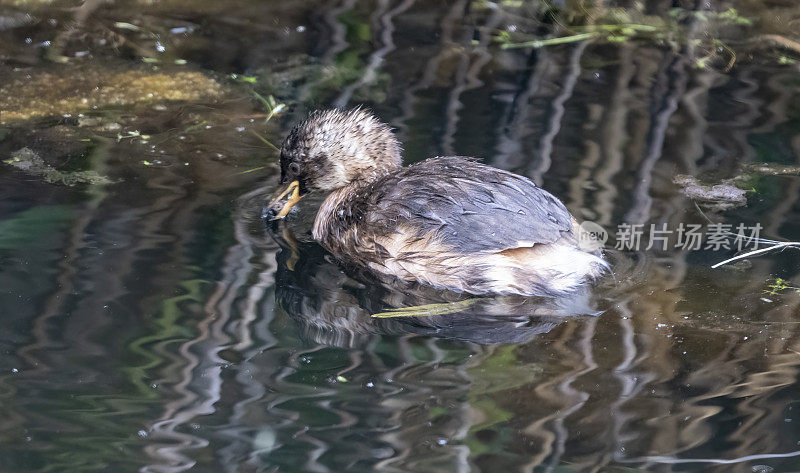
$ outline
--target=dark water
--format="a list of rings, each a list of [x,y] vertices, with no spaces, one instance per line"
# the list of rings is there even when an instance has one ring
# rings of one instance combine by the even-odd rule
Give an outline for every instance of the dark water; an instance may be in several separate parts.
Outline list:
[[[64,185],[61,175],[0,164],[0,470],[7,472],[147,471],[154,472],[355,472],[800,471],[800,384],[799,253],[788,250],[717,269],[709,266],[737,253],[733,250],[610,250],[615,273],[599,283],[588,302],[600,315],[570,315],[575,307],[502,300],[479,301],[470,314],[375,320],[369,315],[386,309],[459,298],[381,288],[342,270],[306,234],[314,202],[305,203],[287,227],[264,226],[260,209],[277,181],[277,153],[251,132],[276,144],[296,119],[317,107],[366,104],[398,130],[407,163],[438,154],[465,154],[531,177],[563,200],[579,219],[595,221],[614,235],[620,223],[668,225],[717,223],[762,225],[761,237],[800,241],[800,177],[746,172],[745,164],[800,165],[800,73],[792,52],[758,35],[798,30],[794,2],[711,2],[709,10],[723,12],[733,5],[760,21],[727,37],[741,55],[729,70],[724,50],[695,29],[699,41],[641,40],[581,42],[538,49],[501,49],[490,40],[497,31],[529,27],[525,5],[458,1],[214,2],[20,2],[0,0],[0,153],[5,161],[26,147],[56,172],[94,171],[114,182]],[[699,176],[714,184],[733,177],[747,191],[747,205],[720,210],[695,205],[673,181],[677,174]],[[287,106],[271,120],[252,90]],[[672,2],[649,1],[646,13],[669,19]]]

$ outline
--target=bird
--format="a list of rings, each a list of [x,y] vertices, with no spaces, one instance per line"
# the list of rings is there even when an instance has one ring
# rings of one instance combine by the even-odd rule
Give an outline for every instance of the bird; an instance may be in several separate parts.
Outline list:
[[[537,297],[561,297],[585,287],[610,270],[597,239],[582,228],[560,200],[525,177],[481,163],[473,158],[458,156],[434,157],[403,167],[400,144],[392,129],[365,108],[316,110],[290,130],[280,149],[281,183],[264,211],[269,220],[282,220],[304,195],[314,191],[327,194],[315,216],[311,237],[341,263],[381,277],[422,284],[450,291],[481,296],[512,294]]]
[[[313,242],[298,240],[292,229],[286,225],[270,229],[269,234],[281,248],[276,257],[275,286],[275,305],[293,321],[301,339],[313,344],[352,348],[369,346],[377,335],[398,335],[413,334],[441,338],[456,339],[484,345],[503,343],[525,343],[536,337],[547,333],[567,320],[576,320],[598,314],[588,291],[579,291],[562,298],[539,298],[511,295],[477,298],[420,284],[385,284],[357,273],[343,271],[339,264],[328,257],[325,250]]]

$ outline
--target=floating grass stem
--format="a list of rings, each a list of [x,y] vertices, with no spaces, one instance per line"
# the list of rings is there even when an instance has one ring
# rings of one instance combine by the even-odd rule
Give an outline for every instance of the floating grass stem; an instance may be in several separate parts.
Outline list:
[[[280,149],[270,142],[265,138],[258,133],[252,130],[251,129],[251,133],[264,143],[270,147],[274,150],[280,153]]]
[[[242,174],[246,174],[260,170],[266,168],[266,166],[260,166],[253,168],[237,173],[237,174],[241,175]]]
[[[539,40],[535,40],[518,43],[507,43],[500,45],[501,49],[532,48],[539,48],[548,46],[572,43],[592,39],[597,37],[599,33],[593,32],[585,33],[562,37]]]
[[[372,317],[377,318],[414,317],[418,317],[453,314],[470,307],[479,300],[477,297],[455,302],[430,304],[393,309],[380,313],[372,314]]]

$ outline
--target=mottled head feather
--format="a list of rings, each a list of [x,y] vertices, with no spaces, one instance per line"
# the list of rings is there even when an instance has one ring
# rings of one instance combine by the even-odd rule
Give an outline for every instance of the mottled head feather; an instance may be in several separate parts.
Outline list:
[[[360,107],[346,111],[335,109],[314,112],[305,120],[294,127],[281,147],[281,160],[282,182],[298,179],[303,190],[316,190],[331,191],[355,182],[370,182],[391,171],[398,169],[401,165],[401,148],[390,127],[376,118],[371,112]]]

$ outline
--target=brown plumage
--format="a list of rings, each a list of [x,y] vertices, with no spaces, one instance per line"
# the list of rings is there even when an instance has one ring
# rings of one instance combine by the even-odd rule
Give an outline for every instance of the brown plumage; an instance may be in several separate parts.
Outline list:
[[[281,150],[282,187],[269,207],[280,219],[307,191],[318,190],[330,193],[319,209],[313,226],[313,237],[340,261],[380,273],[445,289],[476,294],[512,293],[533,296],[548,296],[569,293],[602,274],[607,267],[598,250],[584,251],[578,244],[580,227],[559,200],[526,178],[461,157],[436,157],[402,168],[399,144],[389,128],[362,108],[348,111],[332,110],[314,113],[291,131]],[[281,201],[286,194],[292,194],[287,202]]]

